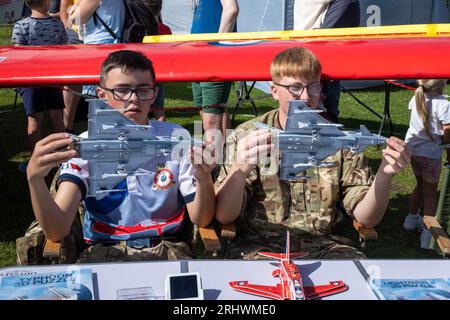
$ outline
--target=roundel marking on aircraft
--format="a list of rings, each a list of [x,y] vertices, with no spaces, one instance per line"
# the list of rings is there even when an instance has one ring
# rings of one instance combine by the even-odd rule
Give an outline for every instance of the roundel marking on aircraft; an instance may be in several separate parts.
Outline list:
[[[208,44],[216,46],[245,46],[252,45],[264,42],[267,42],[264,40],[255,40],[243,41],[239,41],[233,40],[235,41],[214,41],[208,42]]]

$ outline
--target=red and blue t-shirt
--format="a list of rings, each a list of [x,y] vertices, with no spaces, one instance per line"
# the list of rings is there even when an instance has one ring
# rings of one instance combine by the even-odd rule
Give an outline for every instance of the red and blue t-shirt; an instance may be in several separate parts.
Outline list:
[[[58,183],[65,181],[70,181],[78,185],[82,193],[84,204],[86,210],[83,229],[85,242],[92,244],[99,242],[112,242],[151,237],[156,237],[164,233],[172,233],[178,230],[181,225],[185,212],[186,204],[194,200],[195,194],[194,168],[186,156],[178,161],[171,160],[171,154],[151,158],[133,174],[129,176],[113,188],[123,190],[93,197],[87,196],[89,185],[89,170],[88,161],[78,158],[74,158],[62,165]],[[150,121],[149,133],[156,136],[171,136],[174,129],[181,129],[177,125],[166,122]],[[86,139],[86,132],[79,136]]]

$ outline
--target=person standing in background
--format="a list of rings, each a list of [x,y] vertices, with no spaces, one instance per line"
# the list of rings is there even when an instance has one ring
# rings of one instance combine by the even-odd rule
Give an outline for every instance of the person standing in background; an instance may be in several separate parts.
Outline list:
[[[120,34],[122,36],[125,17],[125,5],[124,1],[110,0],[80,0],[75,8],[71,13],[68,19],[72,25],[77,25],[81,28],[78,32],[83,34],[83,44],[103,44],[118,43]],[[83,87],[83,94],[90,95],[95,97],[97,94],[95,85],[87,85]],[[116,38],[105,28],[104,24],[108,26],[117,37]]]
[[[294,6],[294,30],[308,30],[322,28],[335,28],[358,27],[360,20],[360,7],[359,0],[296,0]],[[326,112],[326,118],[334,122],[338,122],[339,111],[340,85],[340,81],[336,80],[326,80],[322,82],[322,102]]]
[[[294,30],[309,30],[323,28],[332,28],[355,27],[359,26],[360,16],[360,9],[359,0],[296,0],[294,4]]]
[[[144,4],[154,16],[156,21],[158,22],[158,35],[171,35],[172,33],[171,29],[167,25],[163,24],[161,20],[162,0],[143,0]],[[160,83],[157,85],[159,89],[158,94],[152,106],[152,108],[149,114],[149,117],[154,116],[155,119],[159,121],[165,121],[166,119],[164,108],[164,84]]]
[[[405,140],[412,153],[411,164],[417,183],[410,200],[409,214],[405,218],[403,226],[406,230],[422,229],[420,240],[420,247],[424,249],[429,249],[431,238],[431,231],[423,226],[423,218],[418,214],[422,203],[424,215],[435,216],[437,207],[437,192],[442,162],[442,144],[450,144],[450,102],[443,96],[447,81],[447,79],[421,79],[413,97],[409,103],[409,108],[411,111],[410,124],[406,135]],[[447,150],[446,160],[449,159]]]
[[[18,88],[18,91],[22,98],[25,108],[28,122],[27,127],[27,137],[30,150],[33,153],[36,144],[42,137],[42,129],[44,118],[44,111],[47,111],[53,125],[55,132],[64,132],[64,126],[62,118],[62,112],[64,105],[61,89],[56,87],[46,87],[30,88]],[[31,16],[18,21],[14,26],[11,42],[16,46],[56,45],[65,44],[67,41],[67,36],[63,25],[59,19],[48,15],[48,4],[47,0],[26,0],[25,3],[31,10]],[[26,161],[19,164],[19,170],[25,172],[28,165]]]
[[[319,29],[322,25],[327,11],[330,4],[333,0],[296,0],[294,3],[294,30],[306,30]]]
[[[321,28],[325,29],[330,28],[341,28],[358,27],[360,23],[360,7],[359,0],[333,0],[330,4],[324,18]],[[339,102],[341,89],[339,80],[327,80],[322,81],[323,101],[324,106],[327,112],[328,118],[334,122],[338,122],[339,110]]]
[[[81,85],[73,85],[69,86],[64,86],[63,94],[64,100],[65,108],[63,112],[63,118],[66,132],[70,133],[74,133],[74,124],[76,112],[80,100],[80,96],[74,93],[79,93],[82,89]],[[68,38],[67,44],[79,44],[83,43],[78,34],[78,29],[76,25],[71,25],[68,22],[68,18],[70,14],[76,7],[79,1],[77,0],[60,0],[59,16],[65,27]]]
[[[360,23],[360,7],[359,0],[333,0],[330,4],[324,18],[321,28],[339,28],[358,27]]]
[[[226,104],[232,84],[231,82],[193,82],[192,87],[193,97],[195,105],[202,108],[201,115],[205,132],[210,129],[217,129],[221,131],[224,137],[227,128],[229,128],[229,117],[226,108]],[[195,34],[202,33],[214,33],[235,32],[237,18],[239,11],[237,0],[194,0],[194,13],[191,33]]]
[[[78,24],[73,24],[69,21],[69,17],[75,10],[78,6],[79,0],[61,0],[59,12],[60,18],[66,28],[66,32],[68,36],[68,43],[73,44],[79,44],[84,43],[80,37],[78,30]]]
[[[31,14],[31,10],[29,6],[27,5],[25,1],[24,1],[21,14],[21,18],[29,17]]]
[[[85,25],[84,44],[118,43],[119,38],[114,38],[101,22],[100,19],[118,36],[122,34],[125,16],[125,5],[123,1],[109,0],[80,0],[78,4],[69,17],[72,24],[81,25]]]

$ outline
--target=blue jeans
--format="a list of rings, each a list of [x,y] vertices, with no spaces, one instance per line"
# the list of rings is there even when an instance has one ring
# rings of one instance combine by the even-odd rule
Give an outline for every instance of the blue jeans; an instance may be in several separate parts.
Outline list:
[[[337,122],[339,114],[339,102],[341,89],[340,88],[340,81],[336,80],[328,80],[322,82],[323,87],[322,88],[322,93],[324,97],[323,103],[329,117],[332,121]]]

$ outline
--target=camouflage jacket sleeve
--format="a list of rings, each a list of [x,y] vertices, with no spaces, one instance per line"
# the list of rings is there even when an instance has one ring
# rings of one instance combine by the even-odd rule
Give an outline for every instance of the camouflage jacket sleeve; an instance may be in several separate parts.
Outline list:
[[[228,135],[226,142],[226,146],[223,164],[221,165],[221,169],[218,177],[215,183],[216,189],[220,187],[225,180],[236,158],[238,137],[237,132],[243,132],[238,130],[233,130],[232,134]],[[241,208],[241,215],[244,213],[248,200],[252,198],[253,194],[253,182],[258,179],[258,176],[256,170],[252,170],[247,177],[245,184],[245,188],[243,196],[243,202]]]
[[[353,216],[353,212],[357,204],[363,199],[370,187],[374,179],[367,159],[362,153],[357,154],[353,154],[348,150],[344,150],[342,153],[342,171],[341,184],[342,190],[341,204],[349,215]]]

